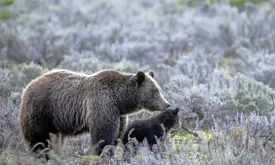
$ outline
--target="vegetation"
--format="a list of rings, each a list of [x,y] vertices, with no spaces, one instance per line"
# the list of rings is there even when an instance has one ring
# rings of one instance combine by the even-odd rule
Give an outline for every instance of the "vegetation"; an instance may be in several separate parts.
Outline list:
[[[7,9],[7,6],[11,6],[14,2],[14,0],[0,0],[0,20],[7,20],[11,18],[12,16],[11,12]]]
[[[157,145],[154,152],[150,152],[146,147],[146,142],[139,150],[137,156],[130,159],[131,164],[275,164],[275,151],[274,147],[275,119],[274,115],[275,105],[275,18],[274,1],[250,1],[238,0],[222,1],[218,0],[200,1],[152,0],[114,1],[110,0],[94,1],[88,0],[78,1],[50,0],[46,1],[38,0],[0,0],[0,164],[46,164],[41,160],[35,160],[25,152],[25,147],[19,134],[18,121],[18,112],[22,91],[32,79],[52,69],[59,68],[71,70],[89,74],[105,68],[112,68],[126,72],[135,72],[139,70],[154,70],[157,81],[161,84],[166,98],[176,107],[181,107],[180,115],[182,124],[200,135],[198,139],[180,129],[173,133],[164,144]],[[122,146],[115,148],[115,156],[110,158],[107,153],[99,157],[89,154],[89,135],[84,135],[73,138],[67,138],[60,151],[51,153],[53,159],[47,164],[130,164],[122,158]],[[131,117],[130,121],[142,117],[148,117],[152,115],[145,112]]]

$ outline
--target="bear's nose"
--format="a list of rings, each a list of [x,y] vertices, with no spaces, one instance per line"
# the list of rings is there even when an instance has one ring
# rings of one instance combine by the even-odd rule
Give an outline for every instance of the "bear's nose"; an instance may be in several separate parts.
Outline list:
[[[169,103],[167,103],[165,104],[166,108],[168,108],[172,105]]]

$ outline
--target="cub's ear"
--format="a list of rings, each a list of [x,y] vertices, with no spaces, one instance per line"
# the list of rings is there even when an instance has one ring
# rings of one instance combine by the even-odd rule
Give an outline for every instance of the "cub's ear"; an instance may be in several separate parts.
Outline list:
[[[138,85],[140,85],[144,82],[145,78],[145,73],[141,71],[138,71],[134,77],[132,79],[137,82]]]
[[[179,108],[174,108],[176,109],[172,110],[172,114],[176,116],[178,114],[179,110]]]
[[[150,70],[148,74],[153,78],[154,78],[154,72]]]

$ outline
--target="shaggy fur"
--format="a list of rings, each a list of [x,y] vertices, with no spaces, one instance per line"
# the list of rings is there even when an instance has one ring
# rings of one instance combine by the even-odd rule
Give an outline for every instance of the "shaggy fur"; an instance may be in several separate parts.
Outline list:
[[[176,109],[170,109],[166,111],[162,112],[155,116],[151,118],[144,120],[136,120],[131,123],[130,123],[125,132],[122,139],[123,144],[126,145],[129,141],[131,138],[135,138],[139,143],[141,143],[146,139],[151,150],[154,144],[157,144],[157,139],[160,140],[163,136],[168,134],[170,130],[176,126],[180,125],[178,113],[179,112],[179,108],[174,108]]]
[[[22,101],[20,105],[20,131],[23,136],[25,141],[31,150],[37,143],[45,144],[36,146],[33,150],[35,152],[48,147],[49,133],[63,136],[76,135],[90,131],[92,147],[94,148],[94,153],[100,155],[103,149],[107,145],[114,145],[116,137],[120,136],[125,124],[125,120],[124,116],[138,112],[144,108],[150,111],[166,110],[170,105],[167,100],[163,97],[162,92],[157,82],[155,81],[153,72],[146,73],[139,71],[135,74],[123,74],[113,70],[104,70],[91,75],[86,75],[64,70],[59,70],[46,73],[29,83],[22,95]],[[99,145],[96,144],[101,141]]]
[[[124,132],[126,129],[126,127],[128,123],[128,116],[124,116],[120,117],[120,125],[119,129],[118,133],[119,131],[117,138],[115,142],[115,145],[117,145],[119,141],[119,138],[121,141],[121,137],[122,137]]]

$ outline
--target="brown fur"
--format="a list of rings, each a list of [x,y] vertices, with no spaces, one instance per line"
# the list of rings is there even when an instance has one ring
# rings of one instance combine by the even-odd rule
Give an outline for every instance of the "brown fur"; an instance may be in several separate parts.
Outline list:
[[[39,142],[43,143],[45,147],[41,145],[36,147],[33,151],[41,150],[48,146],[49,133],[64,136],[73,135],[77,135],[81,133],[90,132],[92,145],[95,147],[95,153],[100,154],[105,145],[113,145],[117,136],[121,134],[125,122],[119,120],[124,120],[123,116],[137,112],[143,108],[152,111],[165,110],[170,105],[161,93],[161,89],[157,83],[153,78],[154,76],[153,72],[146,73],[139,71],[135,74],[123,74],[113,70],[104,70],[91,75],[86,75],[63,70],[58,70],[46,73],[32,81],[23,92],[19,118],[20,122],[20,131],[30,149]],[[97,148],[96,145],[100,140],[104,140]]]

